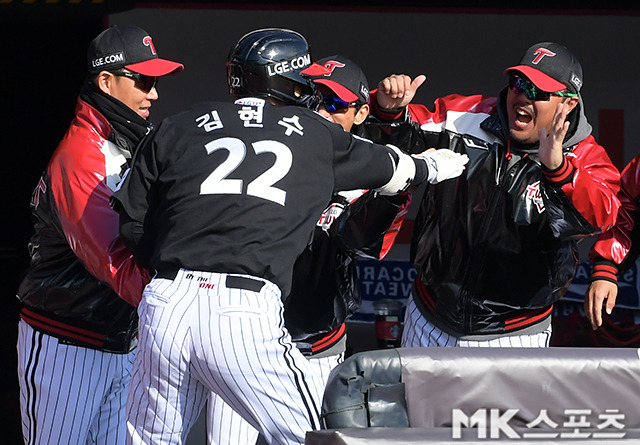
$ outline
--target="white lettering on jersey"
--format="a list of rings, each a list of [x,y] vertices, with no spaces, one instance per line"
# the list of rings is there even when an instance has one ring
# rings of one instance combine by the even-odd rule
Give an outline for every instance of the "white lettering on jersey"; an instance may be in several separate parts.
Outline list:
[[[286,128],[285,133],[286,136],[290,136],[294,132],[301,136],[304,135],[302,126],[299,121],[299,117],[295,115],[289,118],[282,118],[278,123]]]
[[[244,127],[256,127],[260,128],[263,127],[263,105],[255,106],[244,105],[238,112],[239,117],[244,123]]]
[[[221,120],[217,111],[213,110],[208,114],[203,115],[195,119],[198,124],[197,127],[200,128],[204,128],[205,132],[210,132],[218,129],[222,129],[224,126]]]

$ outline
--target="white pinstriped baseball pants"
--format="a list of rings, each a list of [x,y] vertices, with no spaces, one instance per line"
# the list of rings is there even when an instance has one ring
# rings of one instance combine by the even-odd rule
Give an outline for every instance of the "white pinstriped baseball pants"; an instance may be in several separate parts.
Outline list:
[[[228,274],[186,271],[181,270],[174,279],[155,278],[146,287],[138,310],[140,318],[140,338],[127,405],[127,443],[131,445],[182,444],[204,405],[210,392],[214,392],[262,434],[269,443],[304,444],[305,432],[320,428],[320,404],[324,388],[322,379],[315,373],[299,350],[292,344],[290,336],[284,327],[283,308],[278,287],[266,281],[259,292],[226,286]]]
[[[533,334],[513,335],[505,336],[488,340],[464,340],[446,333],[427,321],[421,314],[414,301],[413,294],[408,299],[405,315],[403,332],[401,342],[401,347],[431,347],[438,346],[447,347],[451,346],[466,347],[531,347],[536,348],[549,346],[551,335],[551,326],[541,333]]]
[[[126,433],[125,410],[128,386],[135,353],[115,354],[78,346],[61,344],[57,338],[37,331],[20,319],[17,348],[22,428],[25,444],[30,445],[79,444],[120,445],[124,443]]]
[[[208,445],[252,445],[256,443],[259,433],[253,427],[234,411],[219,397],[215,393],[211,393],[208,401],[206,423],[207,421],[207,441]],[[344,353],[318,358],[312,358],[308,359],[311,367],[320,375],[325,387],[331,370],[344,360]]]

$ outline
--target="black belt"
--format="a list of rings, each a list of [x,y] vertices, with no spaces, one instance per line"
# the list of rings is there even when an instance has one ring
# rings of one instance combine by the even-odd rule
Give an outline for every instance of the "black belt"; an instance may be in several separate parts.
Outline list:
[[[155,278],[159,278],[173,280],[175,279],[180,269],[175,267],[162,267],[158,269],[157,268]]]
[[[260,292],[265,283],[263,280],[248,277],[232,275],[227,275],[226,280],[226,287],[228,288],[248,290],[255,292]],[[155,277],[160,278],[173,280],[176,278],[177,274],[180,269],[176,268],[160,268],[156,273]]]
[[[255,292],[260,292],[262,288],[265,284],[265,282],[261,280],[248,277],[241,276],[227,275],[226,280],[226,287],[231,288],[249,290]]]

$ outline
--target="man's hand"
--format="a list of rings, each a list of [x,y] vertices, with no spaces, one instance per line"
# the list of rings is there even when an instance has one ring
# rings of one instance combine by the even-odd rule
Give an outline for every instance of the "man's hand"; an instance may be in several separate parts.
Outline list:
[[[404,107],[411,102],[418,88],[423,84],[426,79],[426,75],[419,75],[412,81],[409,76],[401,74],[399,75],[393,74],[380,81],[378,85],[377,100],[378,106],[383,109],[395,109]]]
[[[468,155],[457,153],[449,149],[434,149],[432,148],[421,153],[412,155],[414,158],[423,160],[427,163],[429,171],[428,183],[436,184],[445,180],[454,178],[460,176],[469,160]]]
[[[564,139],[569,127],[569,122],[565,120],[570,109],[563,103],[559,103],[557,107],[549,129],[548,131],[545,127],[540,128],[538,132],[539,136],[539,158],[542,164],[550,170],[554,170],[561,166],[563,161],[563,153],[562,146]]]
[[[606,280],[593,280],[590,285],[585,296],[584,307],[586,315],[591,324],[593,330],[597,330],[602,324],[602,314],[603,304],[606,299],[606,305],[605,309],[607,314],[611,314],[617,298],[618,290],[617,284]]]

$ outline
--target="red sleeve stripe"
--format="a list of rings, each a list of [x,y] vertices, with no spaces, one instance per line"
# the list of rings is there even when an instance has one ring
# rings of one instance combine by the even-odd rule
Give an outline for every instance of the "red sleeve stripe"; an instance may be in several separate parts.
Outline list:
[[[543,170],[545,177],[550,181],[556,183],[560,183],[567,182],[574,172],[574,168],[572,164],[565,159],[567,158],[563,158],[563,164],[558,168],[552,171]]]
[[[599,278],[617,281],[617,267],[606,264],[596,264],[593,269],[592,278]]]

